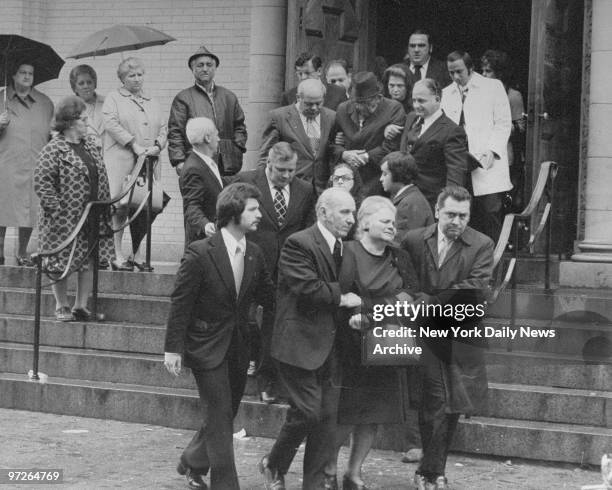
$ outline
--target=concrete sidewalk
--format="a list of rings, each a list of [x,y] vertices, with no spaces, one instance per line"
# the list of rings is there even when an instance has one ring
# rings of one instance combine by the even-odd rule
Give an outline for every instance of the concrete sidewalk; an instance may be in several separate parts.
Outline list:
[[[56,488],[85,489],[116,488],[179,489],[188,488],[183,478],[174,471],[181,451],[189,441],[194,432],[146,425],[5,409],[0,409],[0,468],[13,469],[64,469],[64,484],[51,486],[31,485],[0,485],[1,488],[32,489]],[[506,461],[453,454],[447,466],[447,475],[455,490],[531,489],[535,490],[578,489],[581,485],[601,483],[598,469],[584,470],[571,465],[536,464],[530,461]],[[399,453],[375,450],[371,452],[364,466],[364,478],[369,489],[409,489],[416,465],[401,463]],[[242,437],[235,434],[236,461],[242,489],[263,489],[263,484],[256,467],[259,460],[271,447],[273,439]],[[288,490],[301,489],[301,460],[303,453],[301,449],[286,479]],[[346,466],[347,451],[342,449],[339,468]]]

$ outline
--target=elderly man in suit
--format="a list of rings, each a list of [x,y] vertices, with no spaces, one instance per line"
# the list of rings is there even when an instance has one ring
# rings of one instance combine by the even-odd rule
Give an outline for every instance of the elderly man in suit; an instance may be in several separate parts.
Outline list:
[[[418,174],[415,182],[434,210],[437,197],[443,188],[448,185],[466,186],[468,162],[467,142],[464,130],[448,118],[441,109],[441,90],[439,85],[435,80],[427,78],[416,83],[413,89],[412,96],[415,111],[408,115],[400,143],[400,150],[410,152],[415,158],[418,169]]]
[[[381,183],[383,188],[391,197],[392,202],[396,209],[396,241],[400,244],[406,233],[410,230],[430,225],[434,222],[432,211],[427,201],[419,189],[414,184],[418,174],[418,168],[414,158],[406,152],[392,152],[384,158],[381,168]]]
[[[464,128],[467,135],[469,152],[480,162],[481,168],[475,168],[471,173],[471,184],[474,196],[473,215],[473,226],[494,240],[498,240],[503,218],[503,195],[513,188],[510,178],[507,145],[512,126],[511,113],[507,94],[501,81],[484,77],[474,71],[472,59],[467,52],[455,51],[447,56],[448,70],[454,82],[443,90],[441,107],[449,118]]]
[[[435,59],[431,57],[433,47],[430,34],[423,30],[417,29],[410,35],[404,62],[410,86],[414,86],[415,83],[425,78],[434,79],[442,88],[451,83],[451,82],[445,62]]]
[[[338,109],[336,116],[337,129],[341,133],[334,146],[334,163],[344,162],[358,168],[366,195],[382,194],[380,182],[380,168],[384,156],[391,152],[399,150],[400,138],[399,133],[390,139],[385,137],[385,128],[392,124],[400,126],[404,126],[406,115],[404,109],[399,102],[382,97],[382,87],[373,72],[359,72],[354,75],[351,95],[351,99],[341,104]]]
[[[218,196],[224,186],[224,181],[220,174],[219,168],[213,158],[217,151],[219,142],[219,134],[212,120],[203,117],[192,119],[188,121],[185,132],[192,147],[192,151],[186,161],[179,178],[179,186],[183,201],[183,205],[185,229],[185,248],[193,241],[212,235],[215,231],[216,204]]]
[[[254,302],[263,306],[266,322],[273,307],[273,287],[261,248],[245,239],[245,233],[256,230],[262,215],[259,209],[260,192],[250,184],[238,183],[229,186],[220,193],[217,205],[219,231],[209,238],[192,243],[186,251],[179,268],[173,293],[165,340],[165,365],[170,372],[179,375],[183,365],[191,368],[197,384],[203,412],[203,424],[183,452],[176,471],[186,475],[190,488],[208,488],[201,477],[211,470],[211,489],[239,490],[233,450],[233,419],[237,413],[244,390],[248,366],[247,321],[249,306]]]
[[[422,302],[425,306],[452,307],[455,313],[453,317],[432,314],[422,317],[420,325],[447,332],[449,337],[425,337],[421,339],[423,345],[422,386],[422,398],[419,404],[419,422],[424,456],[415,475],[415,484],[419,490],[440,490],[449,488],[444,471],[449,448],[461,414],[470,415],[479,411],[486,400],[487,383],[484,359],[485,339],[462,338],[460,334],[456,335],[452,328],[463,332],[478,329],[480,317],[484,315],[485,295],[492,275],[494,243],[487,236],[469,227],[471,196],[465,188],[449,185],[440,194],[436,208],[437,224],[408,232],[402,244],[403,248],[408,251],[416,267],[422,291],[415,296],[415,303]],[[473,315],[460,316],[459,312],[467,312],[470,305]]]
[[[330,175],[329,160],[331,156],[330,145],[335,135],[334,126],[335,112],[322,106],[326,91],[325,87],[319,80],[307,79],[299,84],[297,92],[297,102],[271,111],[269,120],[263,134],[259,160],[259,166],[263,168],[267,163],[269,151],[277,142],[282,141],[291,144],[298,156],[296,171],[296,176],[310,183],[316,190],[319,195],[326,186]]]
[[[322,59],[310,52],[304,52],[299,55],[295,62],[296,76],[299,82],[309,79],[319,80],[323,82],[322,63]],[[338,105],[347,99],[345,91],[340,87],[336,85],[325,83],[326,90],[324,94],[323,106],[336,112]],[[293,87],[282,94],[281,99],[281,106],[292,105],[296,103],[297,95],[297,88]]]
[[[278,142],[269,149],[266,168],[240,173],[236,181],[249,183],[257,187],[261,194],[260,200],[262,216],[258,229],[250,235],[250,239],[262,248],[273,280],[276,281],[277,267],[281,249],[287,237],[312,225],[314,221],[315,196],[312,186],[300,179],[295,178],[298,156],[288,142]],[[257,371],[259,389],[261,400],[267,403],[274,403],[277,398],[276,369],[270,356],[270,347],[272,332],[271,325],[262,325],[261,338],[261,360]]]
[[[303,489],[335,488],[335,475],[327,475],[324,468],[334,455],[337,407],[339,399],[339,368],[334,347],[336,332],[336,314],[340,308],[355,308],[361,305],[361,298],[353,293],[341,294],[337,278],[342,260],[342,240],[350,231],[354,223],[355,202],[350,194],[342,188],[330,188],[323,192],[316,203],[317,221],[312,227],[290,236],[283,247],[279,263],[276,314],[270,355],[278,362],[279,376],[289,396],[289,408],[285,422],[271,451],[260,463],[260,470],[264,476],[266,488],[280,490],[285,488],[284,477],[302,441],[306,439],[304,460]]]

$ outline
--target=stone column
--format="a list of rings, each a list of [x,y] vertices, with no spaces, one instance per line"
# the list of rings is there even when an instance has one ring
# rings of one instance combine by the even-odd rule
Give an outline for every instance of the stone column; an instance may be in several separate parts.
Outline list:
[[[248,133],[247,152],[243,169],[250,169],[255,168],[263,130],[269,109],[277,108],[284,82],[287,12],[286,0],[251,0],[251,7],[249,82],[249,98],[246,122]]]
[[[590,80],[588,84],[589,93],[588,106],[588,129],[586,159],[584,167],[585,179],[581,198],[583,202],[584,238],[578,245],[580,252],[571,257],[573,261],[588,262],[612,262],[612,139],[610,129],[612,118],[612,72],[612,26],[609,21],[612,17],[612,3],[608,0],[592,0],[592,16]]]

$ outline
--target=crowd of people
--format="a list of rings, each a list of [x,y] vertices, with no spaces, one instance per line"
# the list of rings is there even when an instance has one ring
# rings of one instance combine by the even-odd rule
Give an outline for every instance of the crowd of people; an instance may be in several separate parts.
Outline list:
[[[167,122],[159,103],[144,90],[145,67],[138,58],[123,59],[116,72],[122,86],[103,97],[96,93],[97,73],[88,65],[75,66],[69,76],[74,95],[61,99],[54,111],[51,100],[33,88],[36,73],[27,58],[16,64],[0,121],[0,160],[7,170],[0,184],[4,206],[0,207],[0,251],[7,226],[19,227],[18,265],[31,265],[25,250],[38,213],[39,251],[50,252],[70,235],[88,202],[119,196],[139,157],[146,157],[160,179],[159,153],[167,147],[170,162],[178,174],[184,214],[185,252],[176,279],[165,344],[165,367],[177,375],[185,365],[194,373],[202,404],[203,424],[181,456],[177,469],[193,488],[207,488],[203,478],[209,472],[212,489],[239,489],[232,445],[232,422],[245,389],[247,370],[256,373],[262,402],[289,402],[287,418],[270,453],[259,464],[267,488],[280,490],[299,445],[306,439],[303,489],[338,488],[337,454],[350,433],[350,460],[342,479],[343,489],[366,489],[360,469],[374,441],[377,424],[406,422],[410,406],[419,410],[419,424],[406,424],[407,461],[420,463],[414,478],[415,489],[448,489],[443,468],[459,415],[476,413],[486,394],[482,344],[422,338],[422,362],[414,367],[362,366],[361,338],[375,323],[371,315],[374,305],[398,301],[437,304],[481,301],[492,273],[494,242],[500,234],[505,200],[518,173],[509,170],[521,160],[522,97],[507,81],[508,56],[490,49],[483,55],[481,76],[470,54],[454,50],[444,61],[433,59],[430,35],[420,29],[410,35],[405,59],[377,73],[365,71],[352,73],[345,59],[324,61],[312,53],[302,53],[294,63],[299,84],[281,95],[281,107],[272,110],[263,129],[257,169],[241,171],[247,136],[244,114],[235,94],[214,81],[220,58],[203,46],[186,60],[195,84],[175,95]],[[132,251],[123,251],[123,228],[131,210],[118,204],[98,222],[87,223],[77,237],[73,255],[69,249],[45,258],[46,271],[61,273],[69,266],[78,271],[78,289],[73,307],[68,304],[65,280],[53,284],[58,321],[89,320],[87,301],[90,287],[92,236],[99,236],[100,265],[124,272],[144,268],[140,249],[147,223],[131,222]],[[422,319],[448,328],[448,320]]]

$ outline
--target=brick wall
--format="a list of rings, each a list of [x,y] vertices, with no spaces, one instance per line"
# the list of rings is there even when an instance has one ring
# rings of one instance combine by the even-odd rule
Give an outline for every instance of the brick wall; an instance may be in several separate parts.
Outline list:
[[[160,102],[166,117],[173,97],[181,89],[193,83],[193,78],[186,64],[188,57],[202,44],[219,56],[221,63],[216,76],[216,82],[236,92],[245,113],[247,109],[250,24],[250,0],[29,0],[25,2],[14,0],[2,0],[0,28],[4,32],[19,33],[50,44],[64,59],[77,43],[89,34],[115,24],[143,24],[164,31],[178,40],[166,45],[125,53],[125,57],[133,55],[143,59],[146,69],[145,89]],[[183,234],[182,206],[175,172],[170,166],[165,149],[162,153],[162,178],[164,187],[172,199],[165,211],[154,223],[153,236],[154,245],[153,258],[157,260],[177,260],[182,250]],[[68,77],[71,68],[80,63],[90,64],[98,72],[98,92],[104,94],[120,86],[115,72],[122,55],[114,54],[101,57],[77,60],[67,59],[58,80],[45,83],[37,87],[56,101],[71,93]]]

